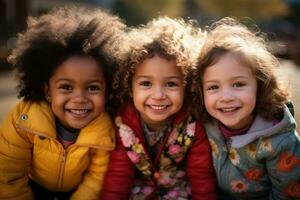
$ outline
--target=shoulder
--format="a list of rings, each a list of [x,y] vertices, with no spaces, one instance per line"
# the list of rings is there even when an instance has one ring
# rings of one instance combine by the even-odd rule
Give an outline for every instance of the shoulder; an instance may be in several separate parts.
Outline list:
[[[11,109],[7,117],[6,116],[6,120],[15,121],[19,120],[18,119],[22,120],[23,119],[27,119],[28,117],[28,113],[31,112],[33,108],[39,106],[35,104],[38,104],[30,101],[25,101],[21,100]]]
[[[85,127],[82,130],[89,132],[93,132],[94,131],[98,132],[102,132],[102,134],[107,135],[111,135],[111,133],[113,130],[114,126],[110,116],[107,112],[103,112]],[[102,131],[99,131],[100,130]]]

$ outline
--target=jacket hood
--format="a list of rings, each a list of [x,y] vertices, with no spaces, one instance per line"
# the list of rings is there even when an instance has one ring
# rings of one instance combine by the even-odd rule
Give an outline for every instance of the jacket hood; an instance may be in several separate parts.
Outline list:
[[[292,114],[293,113],[292,106],[291,108],[286,105],[284,107],[283,113],[283,117],[280,122],[274,125],[272,121],[267,121],[262,118],[263,117],[257,116],[255,118],[253,123],[247,133],[242,135],[233,136],[230,138],[232,147],[236,148],[240,148],[252,142],[261,137],[268,137],[277,134],[282,134],[290,132],[293,131],[293,134],[295,134],[300,142],[300,138],[296,131],[294,131],[296,128],[296,122]],[[215,122],[205,124],[205,127],[207,131],[211,135],[219,140],[221,139],[224,140],[222,134],[221,134],[216,121],[213,121]]]

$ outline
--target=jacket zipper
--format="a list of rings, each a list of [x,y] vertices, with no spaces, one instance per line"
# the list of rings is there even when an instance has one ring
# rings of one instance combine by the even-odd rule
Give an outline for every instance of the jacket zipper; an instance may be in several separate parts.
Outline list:
[[[28,133],[35,135],[44,137],[54,141],[55,142],[57,142],[62,153],[61,154],[60,158],[59,158],[61,161],[59,168],[59,174],[56,188],[57,188],[58,191],[61,191],[63,188],[63,180],[65,168],[67,154],[67,150],[71,148],[73,146],[79,146],[91,148],[95,148],[99,149],[99,146],[91,145],[82,145],[72,144],[66,149],[64,149],[62,145],[56,138],[48,136],[48,135],[35,131],[23,126],[17,124],[16,126],[21,129],[22,129]],[[112,150],[109,148],[104,146],[100,148],[106,150]]]
[[[62,153],[61,154],[61,158],[60,156],[61,161],[59,169],[59,174],[56,188],[59,192],[62,188],[63,186],[63,176],[65,167],[66,155],[66,151],[63,147],[61,143],[55,138],[49,136],[45,134],[38,132],[32,130],[20,125],[17,125],[19,128],[25,130],[25,131],[34,135],[41,136],[47,138],[51,140],[53,140],[58,143],[59,147],[60,148]],[[72,146],[74,145],[70,145],[69,147]]]
[[[57,190],[60,191],[63,187],[63,179],[65,166],[66,158],[66,153],[65,149],[62,149],[61,162],[60,161],[59,175],[57,183]],[[60,146],[62,148],[63,148],[61,144]]]

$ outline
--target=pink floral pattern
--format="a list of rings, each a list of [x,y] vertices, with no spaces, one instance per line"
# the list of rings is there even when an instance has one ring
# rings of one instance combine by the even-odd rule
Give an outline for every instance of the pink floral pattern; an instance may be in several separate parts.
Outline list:
[[[172,145],[170,145],[169,148],[169,154],[172,155],[179,154],[182,150],[180,146],[176,144]]]
[[[166,146],[160,156],[159,163],[159,171],[155,172],[158,185],[167,188],[174,187],[174,189],[169,191],[166,195],[164,195],[163,199],[176,199],[180,196],[181,197],[187,196],[190,194],[187,190],[188,187],[184,181],[182,181],[186,175],[185,171],[179,169],[177,163],[181,162],[184,158],[189,147],[191,145],[195,135],[195,131],[196,123],[192,119],[192,117],[188,117],[187,121],[177,124],[171,132],[166,142]],[[125,124],[123,124],[121,118],[117,117],[115,120],[116,124],[119,128],[119,131],[122,143],[126,150],[129,158],[139,171],[147,177],[151,179],[154,178],[154,171],[151,162],[142,145],[139,139],[135,135],[133,131],[130,127]],[[142,199],[149,195],[155,189],[151,187],[147,188],[140,186],[135,186],[132,192],[132,199]],[[179,187],[177,186],[182,185]]]

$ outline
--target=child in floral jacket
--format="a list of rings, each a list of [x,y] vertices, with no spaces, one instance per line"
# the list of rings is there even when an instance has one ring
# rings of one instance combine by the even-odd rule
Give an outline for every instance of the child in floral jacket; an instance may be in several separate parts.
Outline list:
[[[213,25],[202,48],[197,76],[193,79],[198,79],[199,93],[202,97],[202,106],[201,113],[204,118],[206,131],[212,148],[214,166],[220,190],[220,198],[228,200],[234,199],[249,200],[277,200],[300,199],[300,139],[296,129],[296,124],[293,114],[293,106],[288,100],[288,90],[280,85],[274,72],[275,67],[279,67],[279,62],[267,49],[264,40],[245,26],[231,18],[224,18]]]
[[[190,97],[189,89],[191,68],[193,67],[197,52],[202,43],[204,34],[188,23],[180,20],[173,20],[166,17],[161,17],[150,22],[144,27],[132,30],[128,35],[133,38],[133,46],[128,59],[129,65],[119,69],[115,76],[116,90],[121,103],[126,103],[120,108],[115,120],[117,136],[117,149],[111,153],[111,159],[105,179],[100,199],[120,200],[129,199],[202,199],[211,200],[216,199],[215,175],[213,170],[209,144],[202,126],[194,117],[186,100]]]

